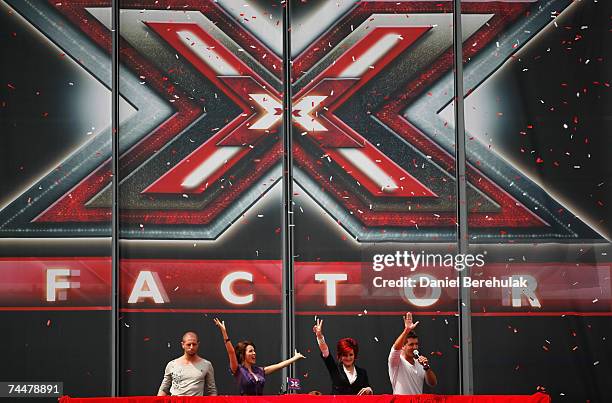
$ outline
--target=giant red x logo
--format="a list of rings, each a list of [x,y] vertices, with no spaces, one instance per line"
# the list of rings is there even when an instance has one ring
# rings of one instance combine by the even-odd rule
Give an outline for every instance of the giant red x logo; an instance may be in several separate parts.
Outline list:
[[[213,1],[201,1],[187,7],[169,0],[154,3],[135,0],[122,2],[123,13],[121,61],[171,108],[172,114],[148,112],[128,130],[123,126],[120,140],[130,139],[120,158],[121,219],[128,237],[188,237],[215,238],[281,177],[277,168],[281,153],[279,130],[282,114],[280,70],[281,59],[233,20]],[[440,81],[452,68],[451,2],[361,2],[293,61],[295,95],[292,99],[296,180],[358,239],[376,240],[395,230],[393,240],[452,240],[455,233],[454,164],[453,149],[433,139],[437,132],[421,130],[405,118],[404,111],[415,101],[430,95],[425,90]],[[43,194],[22,210],[21,197],[1,212],[0,229],[14,234],[25,221],[36,231],[51,229],[54,234],[71,234],[72,223],[94,225],[93,233],[103,232],[110,215],[110,159],[92,146],[67,161],[70,171],[55,171],[42,181]],[[541,205],[554,206],[549,197],[545,203],[533,198],[526,192],[505,189],[494,181],[508,177],[497,166],[485,173],[474,159],[468,167],[470,222],[487,240],[505,236],[508,229],[522,235],[524,230],[542,238],[576,238],[579,232],[593,236],[589,228],[578,222],[570,227],[557,218],[552,207],[543,215]],[[518,2],[467,1],[463,3],[465,30],[471,44],[464,49],[467,58],[477,56],[502,31],[530,9],[530,1]],[[62,13],[83,33],[108,52],[110,48],[108,25],[104,27],[101,9],[109,10],[108,0],[48,2],[49,6]],[[46,12],[16,2],[34,21]],[[57,30],[58,43],[74,44],[74,38]],[[139,122],[155,120],[155,127],[144,130]],[[71,224],[57,231],[48,225]],[[102,159],[94,169],[90,168],[97,157]],[[430,111],[432,120],[437,120],[436,111]],[[85,156],[89,165],[78,162]]]
[[[402,197],[431,197],[433,193],[333,113],[347,99],[427,31],[428,27],[384,27],[375,29],[350,49],[335,63],[324,70],[293,98],[292,118],[296,125],[319,145],[321,152],[339,163],[347,173],[352,174],[372,195]],[[278,126],[282,116],[281,95],[243,62],[229,51],[218,41],[195,24],[163,23],[147,23],[150,27],[176,49],[200,71],[241,107],[242,113],[230,122],[196,150],[162,176],[144,191],[150,193],[200,193],[222,177],[237,162],[248,155],[249,151],[260,138]]]

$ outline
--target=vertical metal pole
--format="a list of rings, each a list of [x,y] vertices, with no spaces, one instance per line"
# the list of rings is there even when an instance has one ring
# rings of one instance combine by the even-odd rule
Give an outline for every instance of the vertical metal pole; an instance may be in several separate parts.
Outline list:
[[[282,193],[283,214],[282,251],[283,285],[282,323],[283,327],[282,338],[282,356],[284,360],[292,355],[295,349],[295,318],[294,295],[294,251],[293,196],[292,123],[291,58],[290,0],[285,0],[283,10],[283,83],[284,87],[283,100],[283,160]],[[293,365],[283,369],[283,389],[288,392],[286,382],[287,377],[295,378],[295,370]]]
[[[461,19],[461,0],[453,0],[454,54],[454,84],[455,106],[454,111],[455,115],[456,175],[457,214],[458,222],[457,230],[458,254],[468,254],[468,218],[466,188],[466,151],[464,114],[463,59],[462,45],[463,46]],[[470,289],[462,286],[464,277],[469,276],[469,267],[459,273],[460,283],[458,303],[459,321],[460,360],[459,382],[461,395],[473,395],[472,338],[471,325],[471,310]]]
[[[112,139],[112,202],[111,225],[111,256],[112,262],[111,309],[112,313],[111,324],[112,352],[111,361],[111,396],[120,396],[120,357],[119,310],[120,306],[119,291],[120,272],[119,253],[119,195],[118,190],[119,178],[119,120],[119,30],[120,0],[112,0],[112,24],[111,35],[112,43],[111,52],[112,74],[111,80],[112,102],[112,129],[111,133]]]

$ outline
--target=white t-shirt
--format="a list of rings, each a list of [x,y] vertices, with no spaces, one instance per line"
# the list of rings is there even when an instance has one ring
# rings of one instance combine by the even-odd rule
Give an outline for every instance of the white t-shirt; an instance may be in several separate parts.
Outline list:
[[[211,363],[203,358],[196,362],[185,365],[182,364],[182,356],[169,362],[166,366],[163,379],[159,390],[174,396],[201,396],[206,395],[217,396],[217,391],[214,376],[214,371]]]
[[[423,384],[425,377],[425,371],[422,365],[415,361],[414,366],[403,357],[402,350],[394,350],[392,347],[388,360],[388,366],[389,376],[393,390],[393,394],[402,395],[414,395],[423,393]]]

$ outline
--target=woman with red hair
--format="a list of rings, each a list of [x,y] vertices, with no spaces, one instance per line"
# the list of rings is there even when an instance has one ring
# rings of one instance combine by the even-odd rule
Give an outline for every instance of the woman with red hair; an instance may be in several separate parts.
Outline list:
[[[322,331],[323,319],[317,319],[313,331],[316,336],[323,360],[331,377],[332,387],[331,394],[340,395],[368,395],[373,393],[370,386],[366,370],[355,365],[355,361],[358,357],[359,347],[357,341],[351,338],[344,338],[339,340],[337,344],[337,354],[338,364],[329,353],[329,349],[325,341]]]

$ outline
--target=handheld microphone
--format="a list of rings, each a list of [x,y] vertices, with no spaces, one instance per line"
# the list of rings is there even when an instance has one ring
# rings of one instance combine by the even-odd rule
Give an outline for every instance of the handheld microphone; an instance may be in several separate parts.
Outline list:
[[[414,351],[413,349],[413,355],[415,359],[415,360],[419,361],[418,360],[420,356],[420,355],[419,351],[415,349]],[[430,368],[428,364],[422,364],[421,362],[421,364],[426,371]]]

